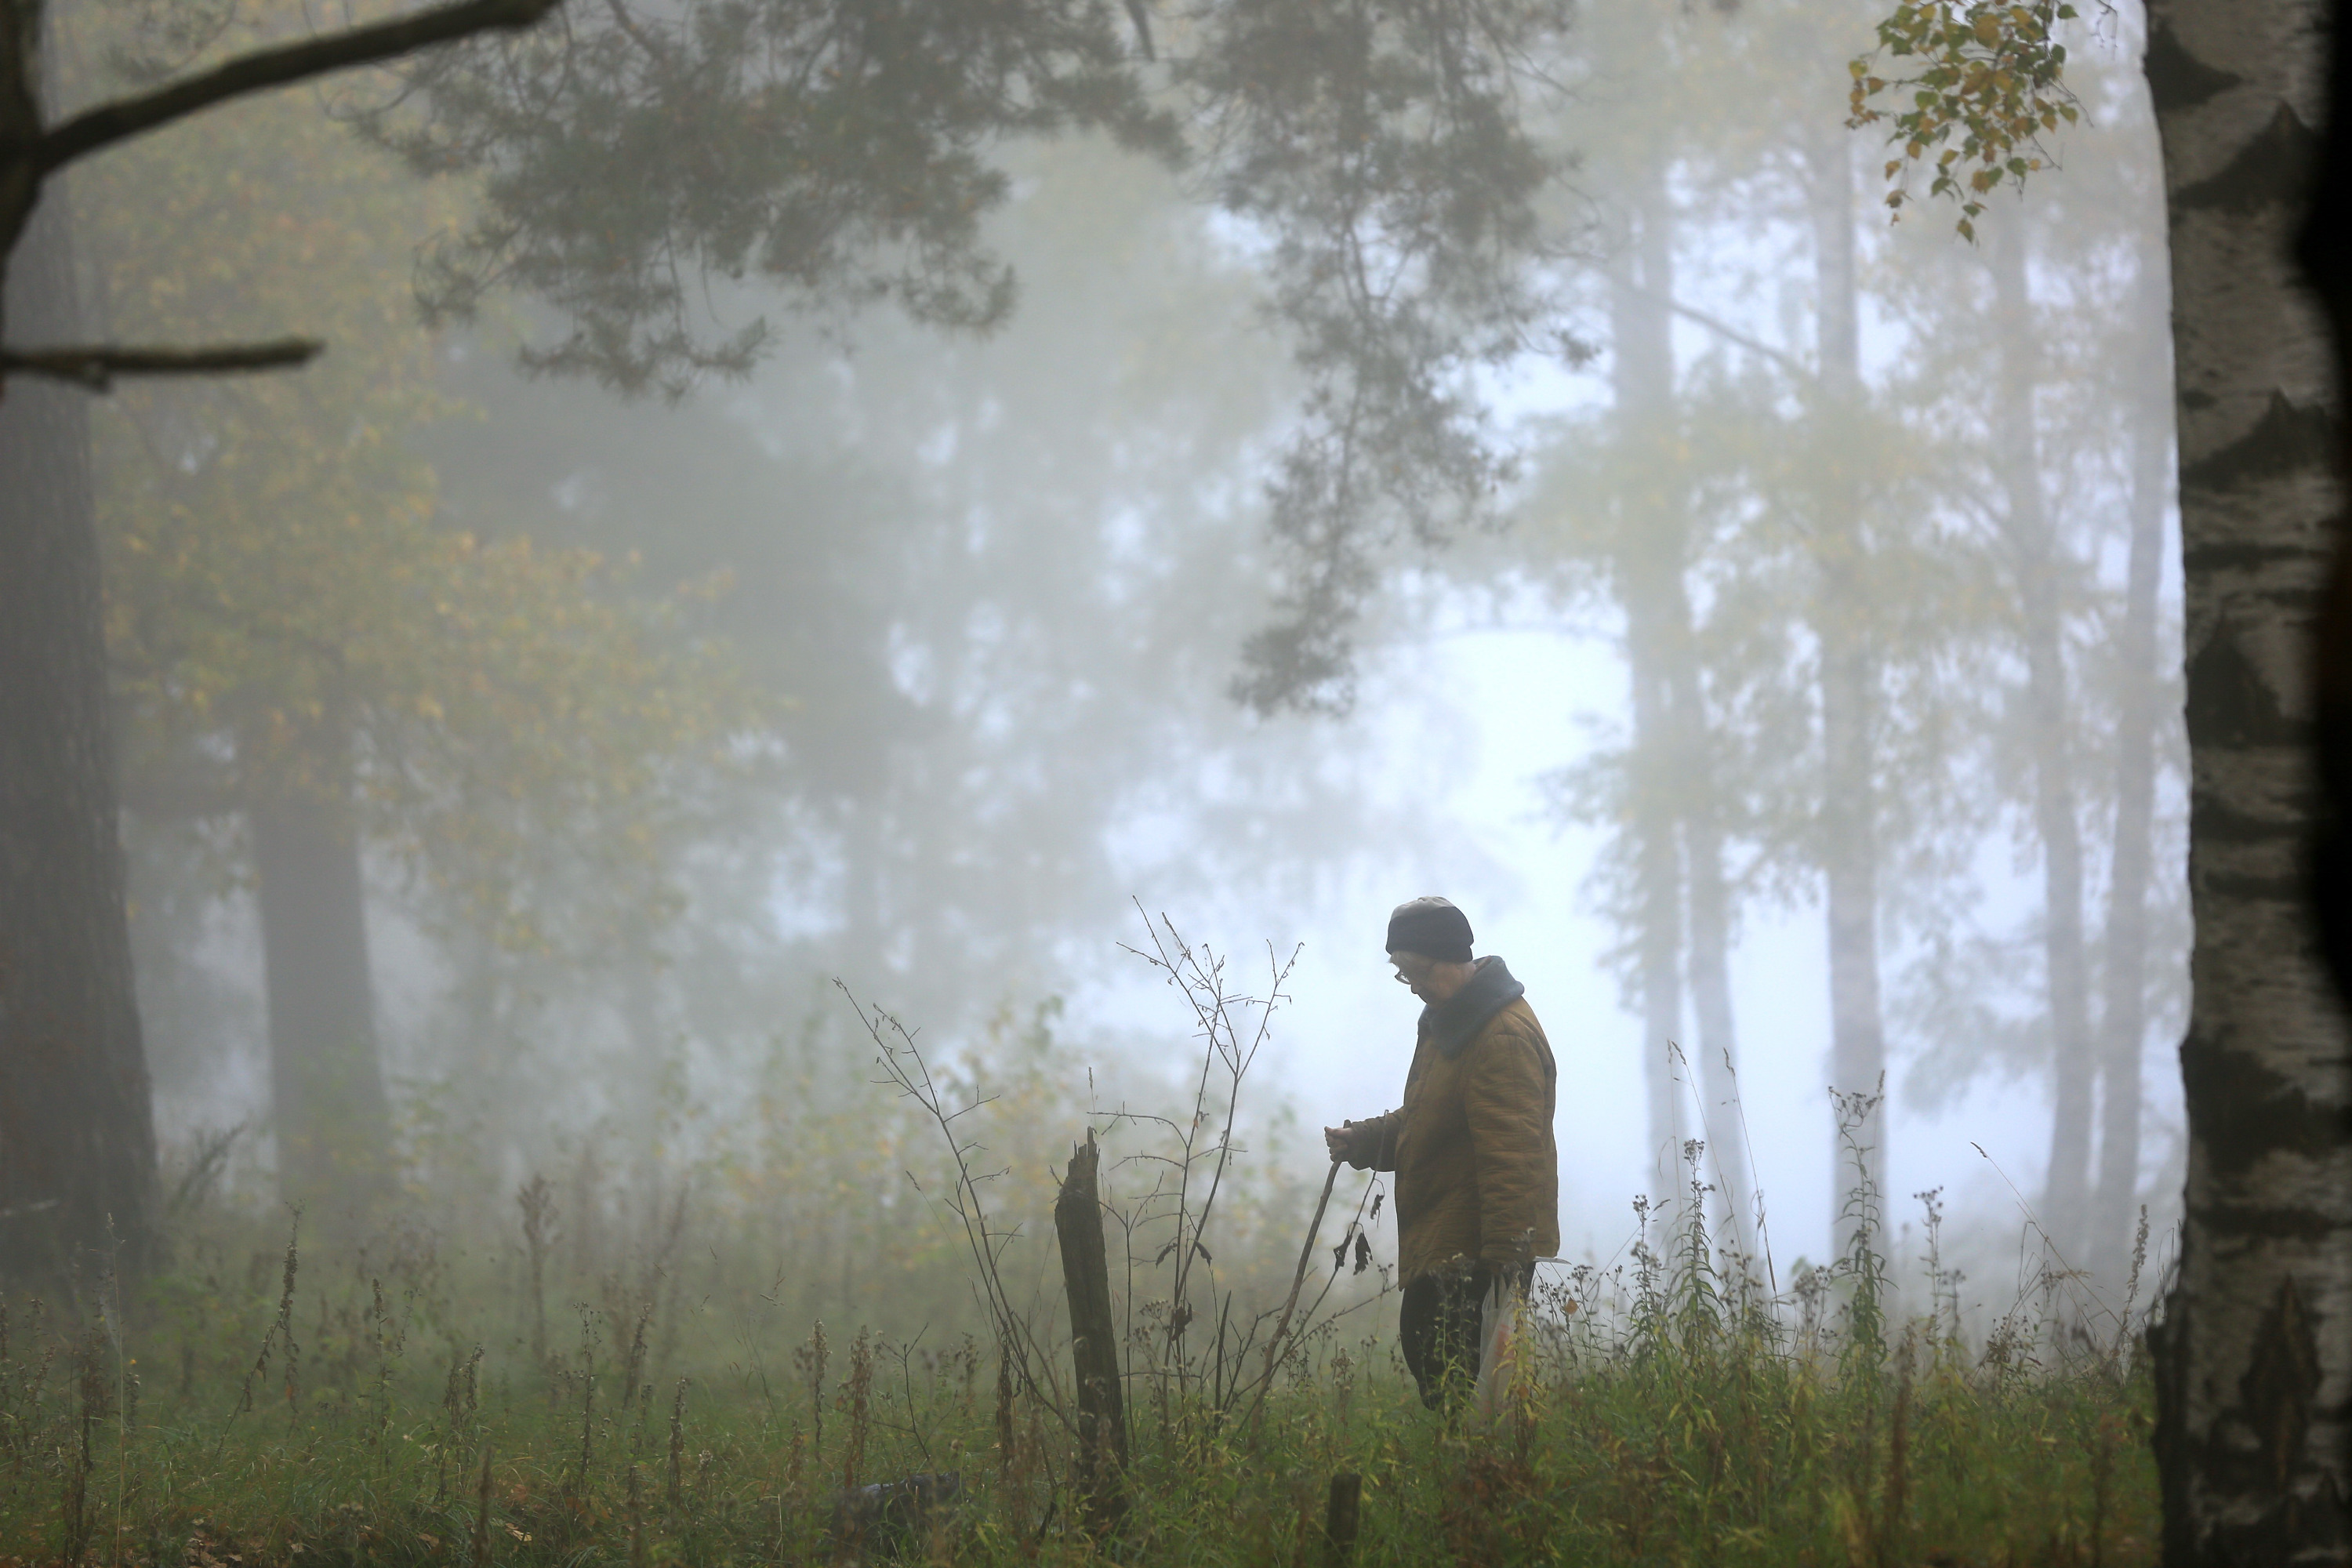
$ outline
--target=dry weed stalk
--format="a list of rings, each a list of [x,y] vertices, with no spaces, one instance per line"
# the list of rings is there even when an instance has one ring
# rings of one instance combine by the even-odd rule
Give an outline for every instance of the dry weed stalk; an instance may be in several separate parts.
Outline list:
[[[594,1358],[598,1337],[595,1323],[598,1313],[584,1305],[580,1308],[582,1325],[581,1373],[582,1404],[580,1447],[571,1489],[575,1498],[586,1496],[593,1460],[595,1390]]]
[[[1023,1392],[1052,1412],[1066,1429],[1073,1424],[1054,1384],[1050,1358],[1023,1314],[1014,1306],[1000,1268],[1004,1249],[1021,1234],[1019,1225],[1002,1231],[992,1228],[982,1194],[982,1184],[1003,1177],[1010,1167],[975,1174],[971,1156],[985,1152],[976,1140],[965,1139],[954,1123],[994,1100],[989,1095],[950,1110],[944,1104],[935,1077],[913,1034],[898,1018],[878,1008],[866,1008],[837,978],[835,983],[877,1047],[883,1081],[914,1102],[937,1129],[946,1144],[956,1173],[950,1192],[940,1201],[957,1219],[975,1266],[978,1284],[1000,1346],[1008,1350],[1013,1372]],[[922,1190],[909,1171],[908,1182]]]
[[[441,1404],[447,1419],[446,1437],[436,1458],[436,1500],[446,1496],[447,1460],[469,1428],[475,1424],[479,1405],[479,1372],[485,1349],[478,1343],[468,1356],[461,1358],[453,1353]]]
[[[796,1368],[801,1372],[809,1396],[814,1431],[812,1447],[820,1455],[823,1447],[824,1388],[829,1350],[822,1320],[814,1322],[809,1341],[803,1346],[795,1349],[793,1358]]]
[[[640,1308],[636,1316],[631,1340],[624,1357],[621,1409],[624,1419],[634,1405],[641,1388],[641,1377],[644,1372],[647,1348],[646,1335],[653,1311],[653,1303],[648,1298]],[[649,1401],[651,1394],[650,1384],[646,1383],[642,1389]]]
[[[488,1568],[490,1561],[490,1515],[492,1504],[492,1451],[489,1444],[486,1441],[482,1447],[478,1498],[478,1510],[470,1545],[472,1568]]]
[[[848,1418],[843,1455],[842,1486],[845,1492],[857,1487],[868,1436],[872,1383],[873,1342],[869,1331],[862,1327],[852,1342],[849,1374],[839,1398]]]
[[[1207,945],[1188,943],[1164,912],[1155,921],[1138,901],[1149,948],[1122,945],[1123,950],[1149,963],[1183,998],[1201,1044],[1201,1059],[1190,1116],[1181,1122],[1122,1110],[1120,1118],[1166,1126],[1175,1137],[1175,1152],[1137,1156],[1161,1167],[1160,1179],[1140,1202],[1139,1225],[1167,1220],[1174,1232],[1155,1258],[1155,1266],[1173,1260],[1164,1323],[1165,1356],[1159,1368],[1164,1384],[1171,1379],[1178,1396],[1207,1381],[1213,1402],[1223,1341],[1196,1367],[1185,1336],[1193,1318],[1194,1268],[1206,1269],[1211,1303],[1215,1302],[1214,1261],[1205,1237],[1238,1146],[1235,1138],[1244,1080],[1270,1032],[1274,1013],[1288,999],[1285,987],[1304,947],[1296,947],[1286,961],[1267,944],[1268,988],[1263,996],[1234,994],[1226,988],[1225,960]],[[1214,1126],[1213,1144],[1202,1142]]]
[[[545,1263],[556,1215],[555,1192],[543,1175],[536,1173],[517,1192],[517,1202],[521,1211],[530,1279],[533,1361],[543,1369],[550,1366],[544,1298]]]
[[[670,1417],[667,1453],[667,1505],[674,1513],[681,1507],[683,1497],[682,1466],[684,1450],[683,1415],[690,1380],[681,1376],[677,1380]]]
[[[265,1335],[254,1364],[243,1382],[237,1405],[231,1413],[230,1421],[254,1407],[254,1384],[268,1372],[274,1346],[283,1347],[284,1387],[291,1425],[298,1415],[299,1346],[292,1333],[292,1316],[299,1264],[299,1231],[300,1213],[299,1206],[292,1209],[289,1237],[283,1258],[280,1296],[275,1318]],[[226,1426],[221,1437],[225,1443],[227,1433]]]

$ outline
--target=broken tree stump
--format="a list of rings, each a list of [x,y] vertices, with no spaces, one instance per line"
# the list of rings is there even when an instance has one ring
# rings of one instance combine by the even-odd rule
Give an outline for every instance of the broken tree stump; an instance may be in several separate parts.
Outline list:
[[[1361,1476],[1352,1472],[1335,1474],[1330,1482],[1325,1527],[1324,1559],[1325,1568],[1344,1568],[1350,1559],[1359,1531],[1361,1490]]]
[[[1113,1531],[1124,1514],[1127,1438],[1117,1329],[1111,1303],[1097,1182],[1098,1149],[1090,1130],[1084,1144],[1076,1146],[1054,1210],[1072,1328],[1080,1451],[1077,1481],[1085,1501],[1087,1529],[1098,1540]]]

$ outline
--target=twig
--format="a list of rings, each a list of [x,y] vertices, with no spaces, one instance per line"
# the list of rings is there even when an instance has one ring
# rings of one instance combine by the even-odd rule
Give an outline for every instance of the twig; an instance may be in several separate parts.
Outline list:
[[[81,345],[33,350],[0,350],[0,375],[26,374],[74,383],[98,393],[108,392],[115,376],[202,374],[263,371],[302,366],[323,352],[326,344],[315,339],[288,338],[254,342],[186,348]]]
[[[1214,1268],[1202,1243],[1234,1152],[1240,1092],[1247,1072],[1270,1035],[1272,1014],[1288,998],[1283,988],[1299,956],[1297,948],[1285,963],[1268,943],[1269,991],[1264,998],[1231,995],[1223,990],[1223,961],[1204,946],[1196,950],[1185,941],[1164,912],[1156,921],[1135,900],[1150,944],[1150,951],[1122,943],[1121,948],[1160,970],[1186,1000],[1204,1045],[1191,1119],[1180,1127],[1168,1123],[1176,1134],[1177,1153],[1160,1162],[1174,1170],[1174,1192],[1166,1191],[1166,1172],[1144,1203],[1173,1197],[1176,1236],[1160,1257],[1175,1256],[1166,1336],[1178,1388],[1182,1389],[1192,1363],[1182,1340],[1191,1321],[1192,1270],[1195,1258],[1210,1266],[1212,1301],[1215,1289]],[[1222,1121],[1198,1214],[1193,1213],[1194,1168],[1206,1155],[1199,1142],[1204,1125],[1216,1114],[1211,1085],[1220,1066],[1223,1068]],[[1256,1023],[1245,1038],[1235,1012],[1255,1007]]]
[[[2126,1325],[2092,1287],[2076,1283],[2085,1277],[2069,1263],[2062,1250],[2000,1164],[1979,1142],[1971,1142],[1970,1145],[1994,1170],[2010,1190],[2030,1230],[2040,1237],[2046,1250],[2059,1265],[2058,1279],[2075,1299],[2078,1307],[2088,1306],[2118,1323],[2119,1329]]]
[[[232,99],[342,69],[372,64],[488,29],[520,29],[539,22],[560,0],[462,0],[412,15],[237,57],[209,71],[137,96],[100,105],[71,118],[40,136],[32,153],[35,178],[44,177],[68,162]]]
[[[877,1059],[890,1085],[920,1108],[939,1129],[956,1167],[955,1194],[945,1205],[960,1222],[979,1273],[979,1284],[1003,1347],[1012,1350],[1022,1384],[1066,1428],[1072,1422],[1059,1397],[1038,1382],[1031,1358],[1045,1359],[1026,1322],[1013,1306],[998,1268],[998,1255],[1012,1234],[992,1235],[978,1184],[966,1156],[975,1144],[960,1140],[952,1124],[958,1118],[989,1102],[987,1098],[949,1112],[942,1105],[929,1068],[911,1033],[895,1017],[877,1007],[869,1012],[837,977],[835,982],[881,1053]],[[885,1025],[897,1038],[896,1045],[884,1036]]]

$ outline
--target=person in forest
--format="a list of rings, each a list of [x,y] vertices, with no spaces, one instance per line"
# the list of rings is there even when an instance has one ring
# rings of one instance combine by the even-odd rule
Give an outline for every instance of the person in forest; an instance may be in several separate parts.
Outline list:
[[[1465,915],[1445,898],[1422,897],[1399,906],[1390,919],[1386,947],[1397,978],[1424,1003],[1402,1107],[1381,1117],[1324,1129],[1331,1157],[1358,1168],[1393,1172],[1399,1247],[1402,1350],[1427,1406],[1451,1403],[1477,1373],[1482,1303],[1497,1282],[1524,1292],[1537,1258],[1555,1255],[1559,1243],[1557,1156],[1553,1130],[1558,1073],[1547,1038],[1518,983],[1499,956],[1472,957],[1473,932]]]

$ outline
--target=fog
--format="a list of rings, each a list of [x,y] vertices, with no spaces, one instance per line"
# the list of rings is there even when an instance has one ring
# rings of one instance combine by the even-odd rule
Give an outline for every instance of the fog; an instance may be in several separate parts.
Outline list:
[[[465,221],[467,175],[421,182],[348,124],[384,89],[291,94],[221,114],[194,150],[126,159],[76,186],[101,288],[126,338],[199,318],[318,321],[333,344],[308,385],[142,386],[100,414],[100,500],[123,716],[140,998],[170,1170],[232,1131],[222,1196],[260,1214],[298,1188],[321,1214],[369,1186],[331,1116],[383,1116],[396,1198],[436,1225],[512,1229],[514,1191],[542,1171],[611,1184],[613,1212],[678,1186],[756,1214],[773,1191],[740,1176],[755,1144],[862,1149],[898,1110],[851,1001],[884,1008],[981,1084],[1017,1055],[1063,1095],[990,1135],[1031,1194],[1113,1108],[1188,1105],[1199,1056],[1189,1014],[1141,958],[1154,919],[1224,956],[1243,992],[1297,953],[1242,1118],[1267,1249],[1294,1247],[1324,1163],[1318,1128],[1398,1103],[1418,1014],[1381,952],[1389,909],[1421,893],[1451,897],[1522,981],[1559,1058],[1563,1258],[1610,1265],[1637,1235],[1636,1195],[1680,1205],[1682,1142],[1724,1142],[1703,910],[1720,897],[1745,1171],[1697,1170],[1765,1211],[1773,1268],[1831,1256],[1850,1184],[1835,1166],[1835,1072],[1828,882],[1844,845],[1872,839],[1868,932],[1886,1101],[1870,1128],[1891,1247],[1913,1247],[1921,1193],[1939,1188],[1971,1309],[1997,1312],[2050,1267],[2116,1294],[2132,1240],[2105,1177],[2119,1095],[2139,1130],[2122,1213],[2147,1205],[2159,1263],[2182,1178],[2177,1043],[2187,990],[2176,549],[2169,504],[2134,475],[2169,464],[2160,218],[2134,7],[2103,16],[2075,55],[2084,122],[2051,139],[2063,163],[1993,194],[1972,244],[1923,190],[1890,226],[1876,132],[1844,130],[1845,59],[1869,47],[1868,16],[1830,4],[1680,13],[1591,5],[1522,109],[1566,163],[1536,202],[1547,238],[1526,263],[1549,312],[1508,351],[1447,368],[1500,463],[1474,516],[1368,530],[1334,679],[1253,703],[1256,637],[1297,615],[1302,553],[1272,500],[1320,384],[1284,312],[1282,221],[1092,131],[987,143],[1010,193],[982,227],[1019,281],[1009,315],[971,331],[705,269],[686,310],[715,333],[770,323],[757,363],[628,397],[586,375],[518,372],[517,346],[561,342],[576,320],[528,288],[488,294],[472,321],[418,324],[419,240]],[[266,735],[340,712],[333,793],[364,880],[362,1008],[300,1039],[272,918],[323,930],[332,910],[265,904]],[[1875,710],[1860,836],[1822,740],[1826,626],[1855,618]],[[136,274],[193,221],[258,238],[315,226],[312,262],[225,263],[194,300],[142,293]],[[2136,767],[2152,784],[2142,983],[2110,984],[2119,805]],[[295,1181],[284,1053],[312,1048],[383,1083],[383,1111],[329,1096]],[[1822,255],[1837,223],[1852,237],[1856,398],[1830,405]],[[2130,663],[2134,529],[2161,524],[2152,658]],[[1858,486],[1862,571],[1830,562],[1821,495]],[[237,774],[226,809],[170,807],[192,759]],[[2052,887],[2077,900],[2078,973],[2053,977]],[[2137,1086],[2105,1039],[2126,990],[2140,1016]],[[2076,886],[2047,875],[2058,816]]]

